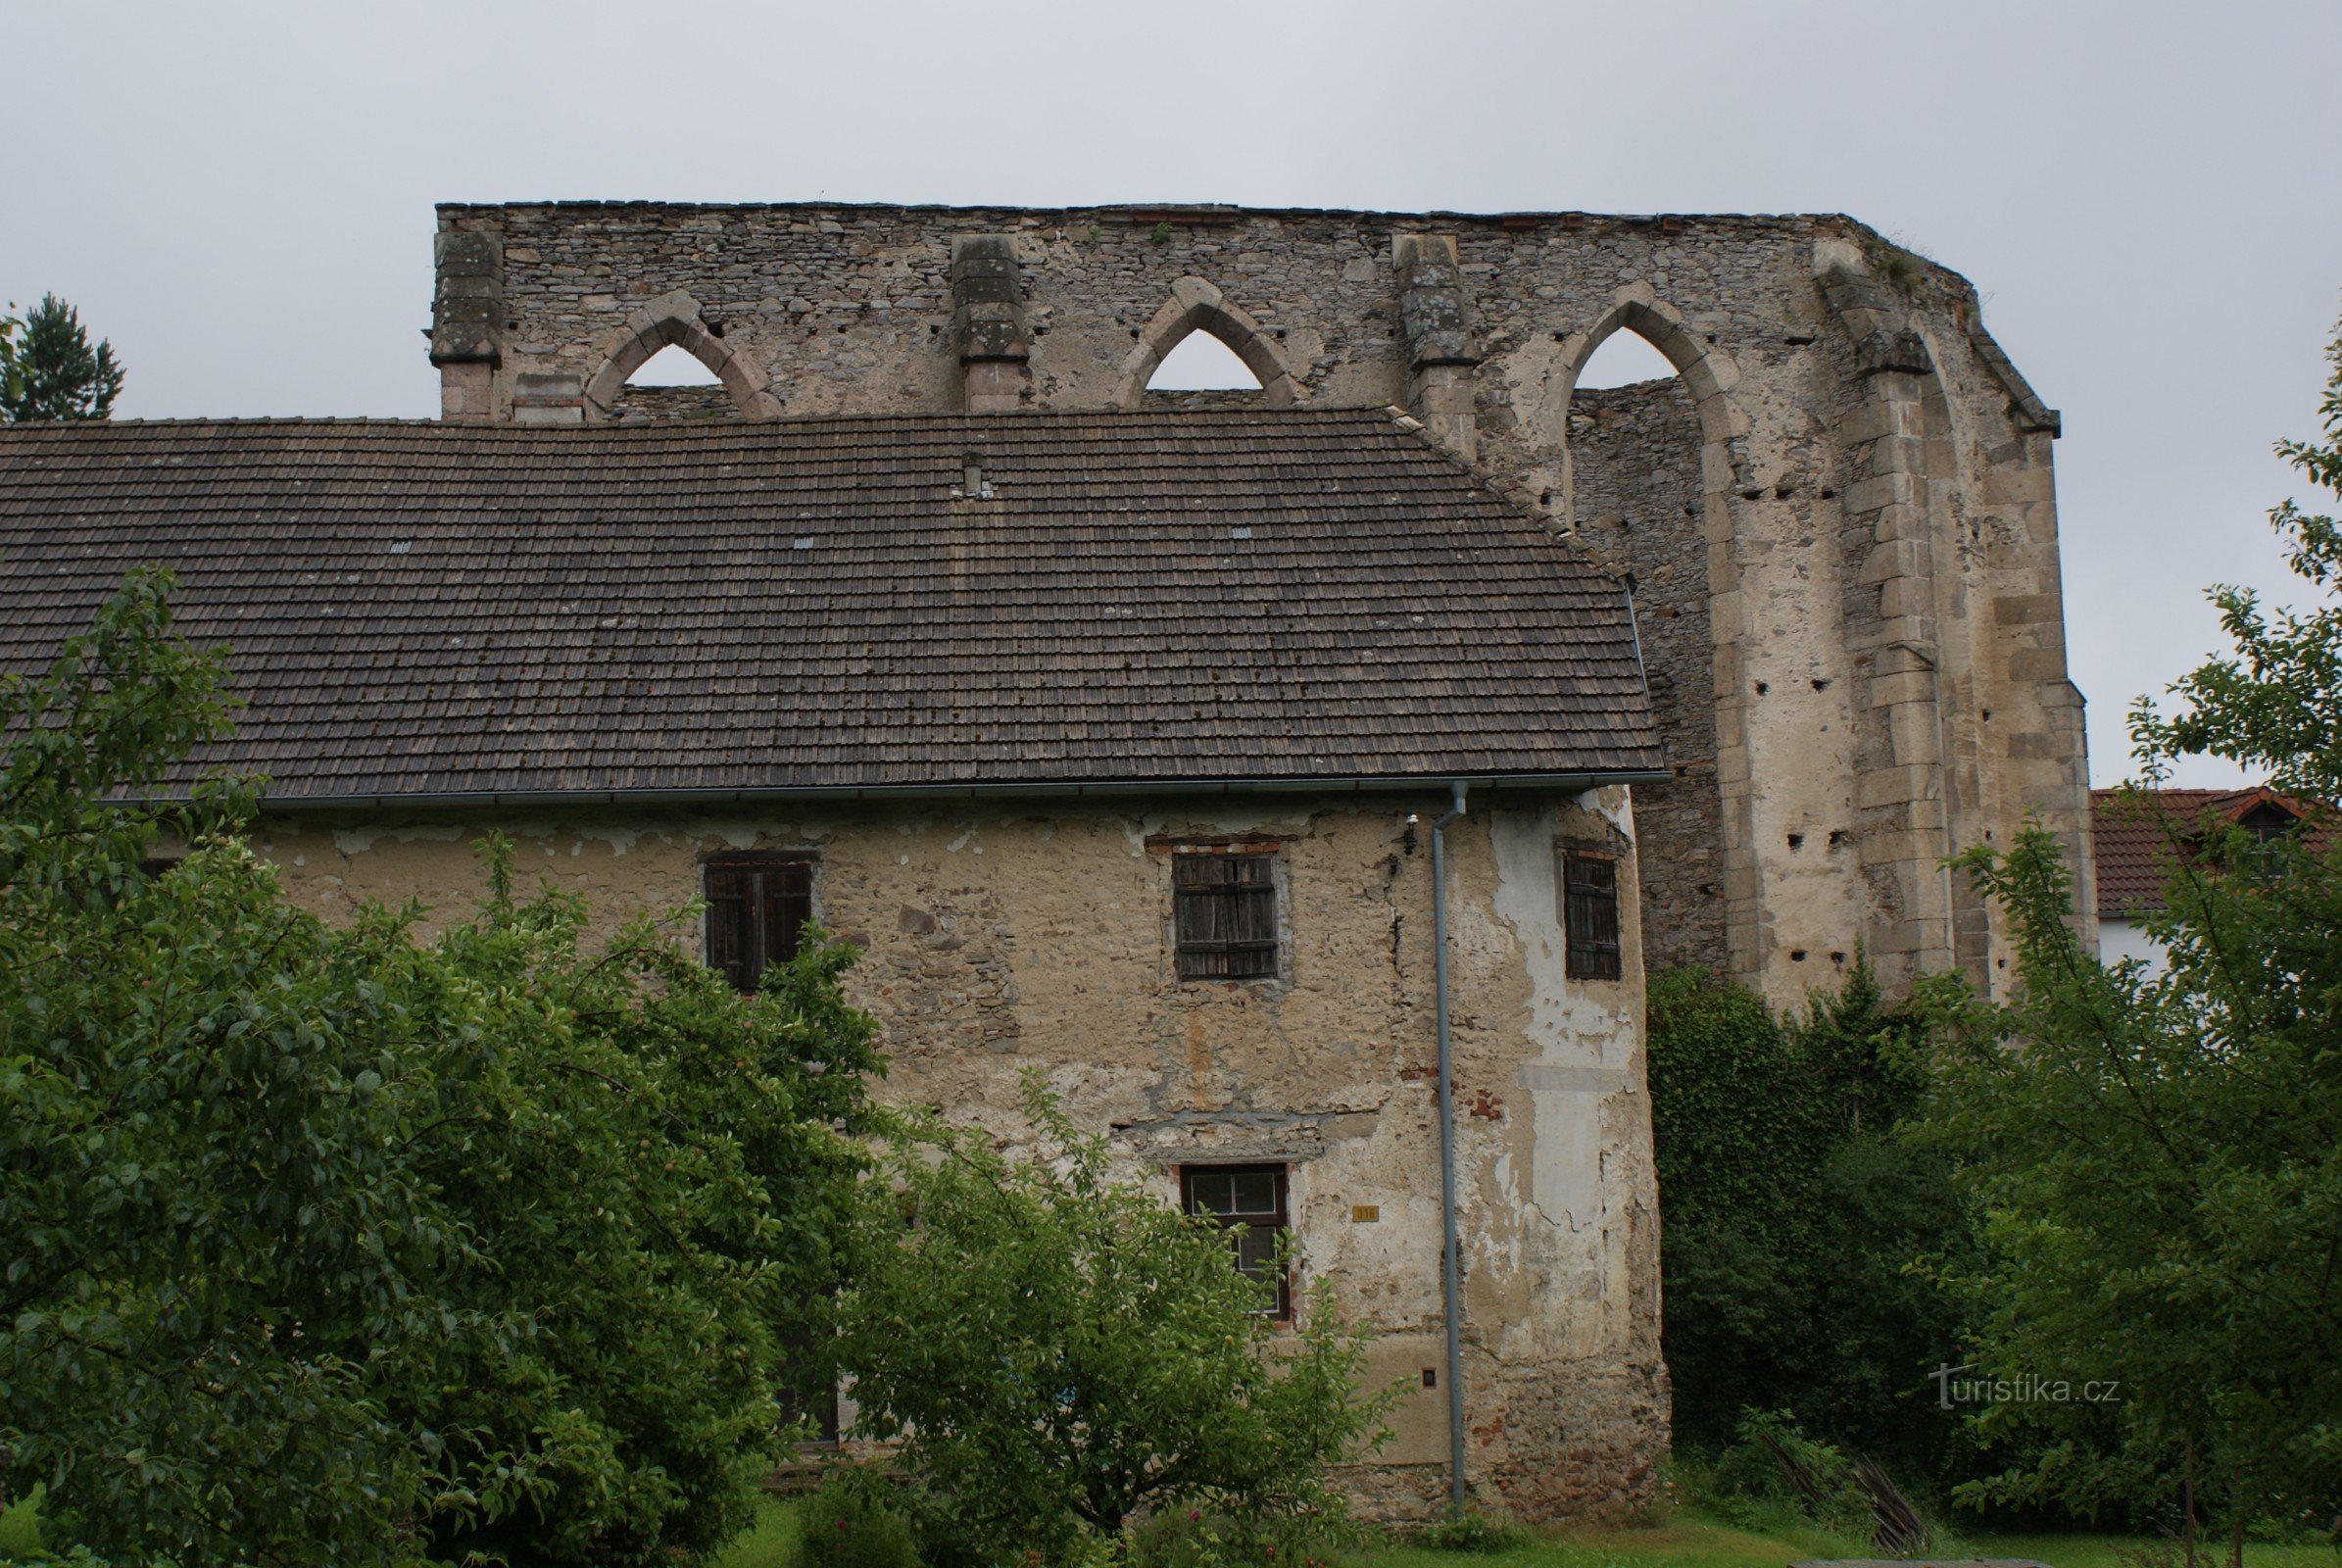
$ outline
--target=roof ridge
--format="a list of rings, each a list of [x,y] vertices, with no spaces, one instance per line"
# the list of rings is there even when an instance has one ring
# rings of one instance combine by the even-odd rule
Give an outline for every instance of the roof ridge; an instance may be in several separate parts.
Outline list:
[[[1244,218],[1308,218],[1490,223],[1525,220],[1644,225],[1668,221],[1740,224],[1793,229],[1828,222],[1859,222],[1846,214],[1823,209],[1796,209],[1773,212],[1690,211],[1620,212],[1563,208],[1524,208],[1480,210],[1233,204],[1186,201],[1125,201],[1029,206],[1010,203],[913,203],[822,199],[756,199],[725,201],[681,201],[642,198],[542,197],[491,202],[444,201],[434,203],[434,214],[485,215],[516,211],[616,209],[682,212],[844,212],[865,214],[1008,215],[1036,220],[1084,215],[1151,219],[1163,214]]]
[[[15,433],[97,435],[123,430],[189,430],[228,427],[389,428],[442,430],[455,434],[568,439],[587,434],[636,436],[646,432],[748,435],[764,429],[867,424],[905,426],[1057,420],[1145,423],[1295,423],[1332,418],[1379,422],[1386,411],[1374,405],[1308,405],[1285,408],[1230,409],[1049,409],[975,415],[957,412],[872,411],[789,415],[770,419],[658,419],[575,425],[533,425],[391,416],[246,415],[28,421],[0,425],[0,437]]]

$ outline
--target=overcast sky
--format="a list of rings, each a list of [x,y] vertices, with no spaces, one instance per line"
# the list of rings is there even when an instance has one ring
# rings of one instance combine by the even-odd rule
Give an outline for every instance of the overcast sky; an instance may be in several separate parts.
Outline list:
[[[2128,771],[2122,711],[2218,645],[2206,582],[2287,583],[2263,513],[2295,487],[2269,442],[2314,432],[2324,347],[2342,305],[2342,3],[2307,3],[1545,4],[1022,3],[515,4],[120,5],[0,0],[12,151],[0,213],[0,299],[59,292],[113,343],[131,373],[118,416],[436,414],[436,378],[426,360],[433,202],[571,197],[1052,204],[1168,201],[1398,209],[1731,212],[1845,211],[1976,280],[1990,328],[2065,423],[2058,469],[2073,672],[2090,700],[2093,774],[2104,783]]]

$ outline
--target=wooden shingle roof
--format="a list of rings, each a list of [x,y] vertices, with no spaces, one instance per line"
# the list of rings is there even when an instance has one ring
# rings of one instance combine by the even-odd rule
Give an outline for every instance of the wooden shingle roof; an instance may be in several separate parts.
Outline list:
[[[1627,600],[1619,584],[1384,410],[897,416],[556,429],[359,421],[223,421],[19,426],[0,432],[0,670],[40,669],[133,565],[160,561],[177,572],[179,628],[199,642],[229,644],[245,708],[236,736],[196,760],[267,772],[279,804],[396,797],[1397,780],[1646,774],[1661,767]]]

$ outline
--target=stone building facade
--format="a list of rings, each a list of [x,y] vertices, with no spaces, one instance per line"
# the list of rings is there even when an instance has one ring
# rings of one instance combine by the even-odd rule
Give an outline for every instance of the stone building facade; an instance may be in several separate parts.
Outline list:
[[[772,849],[814,857],[817,917],[863,951],[848,988],[878,1021],[891,1067],[883,1093],[1021,1141],[1020,1074],[1038,1069],[1081,1124],[1108,1131],[1118,1155],[1176,1202],[1183,1171],[1272,1168],[1284,1172],[1297,1287],[1327,1283],[1340,1311],[1375,1331],[1367,1380],[1407,1387],[1388,1444],[1347,1478],[1363,1506],[1381,1517],[1421,1517],[1443,1502],[1448,1470],[1428,827],[1448,800],[1433,788],[1376,798],[1281,796],[805,807],[792,811],[524,810],[273,817],[260,842],[296,899],[336,919],[369,899],[420,898],[444,918],[470,906],[482,890],[475,836],[493,827],[514,838],[518,868],[587,897],[600,919],[679,906],[697,895],[709,857]],[[1566,979],[1555,844],[1603,845],[1634,874],[1627,790],[1487,794],[1447,835],[1450,985],[1464,1251],[1461,1271],[1468,1479],[1473,1495],[1529,1517],[1622,1512],[1649,1501],[1667,1436],[1668,1396],[1658,1338],[1658,1223],[1641,1058],[1639,931],[1627,930],[1619,980]],[[1173,953],[1173,856],[1227,846],[1274,856],[1280,877],[1281,973],[1267,984],[1182,982]]]
[[[2029,813],[2061,835],[2081,871],[2075,918],[2091,924],[2081,697],[2067,679],[2051,449],[2059,424],[1985,331],[1972,285],[1845,217],[1621,217],[1110,208],[1061,210],[556,203],[440,208],[433,353],[448,419],[584,423],[684,410],[749,419],[848,413],[1127,409],[1198,401],[1147,390],[1152,371],[1186,333],[1213,332],[1245,362],[1264,407],[1401,405],[1508,493],[1605,554],[1633,584],[1676,781],[1644,792],[1647,916],[1656,959],[1706,964],[1791,1004],[1866,951],[1890,986],[1953,965],[1988,987],[2005,979],[2006,948],[1987,911],[1941,863],[1962,846],[2005,839]],[[1597,346],[1620,328],[1643,335],[1676,367],[1675,380],[1581,395],[1575,381]],[[627,375],[665,344],[681,344],[722,378],[721,394],[628,391]]]

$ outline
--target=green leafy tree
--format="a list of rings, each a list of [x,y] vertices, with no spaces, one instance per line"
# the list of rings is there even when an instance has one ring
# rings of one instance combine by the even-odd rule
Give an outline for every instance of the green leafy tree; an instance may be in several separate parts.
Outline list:
[[[2147,1494],[2174,1510],[2192,1538],[2200,1503],[2240,1532],[2252,1521],[2329,1522],[2342,1502],[2342,1287],[2333,1261],[2342,1255],[2342,867],[2298,842],[2269,846],[2239,830],[2203,844],[2171,881],[2169,910],[2148,923],[2170,951],[2167,970],[2101,965],[2069,924],[2071,882],[2053,835],[2028,828],[2004,856],[1973,853],[1965,863],[2008,916],[2021,984],[2007,1004],[1942,1004],[1949,1028],[1931,1132],[1964,1160],[1964,1181],[1985,1217],[1986,1250],[1946,1277],[1976,1305],[1973,1349],[1979,1376],[2067,1386],[2068,1401],[1997,1404],[1982,1415],[1986,1428],[2035,1427],[2053,1438],[2029,1461],[1976,1488],[1976,1494],[2099,1510]]]
[[[575,900],[513,897],[508,850],[492,845],[485,905],[430,942],[416,938],[415,910],[370,909],[338,930],[292,906],[236,831],[250,818],[250,785],[211,781],[180,807],[133,807],[193,745],[226,733],[225,664],[171,633],[164,574],[135,575],[45,676],[0,685],[0,1443],[9,1494],[44,1487],[44,1530],[125,1562],[420,1563],[497,1552],[515,1562],[663,1563],[702,1557],[744,1521],[780,1432],[775,1398],[797,1375],[782,1348],[835,1278],[834,1237],[851,1218],[870,1025],[838,996],[844,952],[817,942],[752,999],[678,952],[673,925],[638,920],[603,951],[583,951]],[[193,850],[165,875],[141,866],[167,837]]]
[[[2299,833],[2278,839],[2153,814],[2166,831],[2167,909],[2145,923],[2169,954],[2166,968],[2101,964],[2069,924],[2071,876],[2050,834],[2029,827],[2004,855],[1973,850],[1963,864],[2007,915],[2019,984],[2001,1007],[1942,990],[1934,1000],[1948,1035],[1928,1133],[1963,1161],[1965,1184],[1985,1217],[1986,1250],[1944,1273],[1976,1306],[1974,1348],[1979,1375],[2046,1380],[2106,1396],[1993,1406],[1983,1424],[2046,1432],[2029,1458],[1976,1489],[1987,1496],[2058,1499],[2084,1509],[2144,1493],[2167,1507],[2193,1546],[2201,1513],[2226,1522],[2234,1561],[2254,1521],[2331,1524],[2342,1503],[2342,855]],[[2190,706],[2168,719],[2149,702],[2134,710],[2133,738],[2151,778],[2183,755],[2213,755],[2267,767],[2279,782],[2331,798],[2342,777],[2342,630],[2336,523],[2285,505],[2270,515],[2320,605],[2307,613],[2265,614],[2245,590],[2215,589],[2235,652],[2209,662],[2172,688]],[[2342,346],[2323,406],[2328,443],[2279,448],[2318,483],[2342,493]]]
[[[1035,1079],[1027,1082],[1027,1109],[1041,1137],[1031,1158],[1007,1160],[981,1135],[933,1129],[897,1147],[890,1185],[872,1184],[873,1211],[839,1305],[839,1359],[854,1382],[858,1434],[900,1440],[930,1562],[1071,1561],[1089,1542],[1113,1541],[1135,1514],[1175,1504],[1229,1516],[1244,1530],[1298,1541],[1337,1524],[1341,1507],[1326,1471],[1374,1442],[1396,1391],[1359,1396],[1366,1336],[1341,1323],[1321,1292],[1287,1337],[1261,1313],[1260,1284],[1235,1270],[1224,1237],[1138,1185],[1111,1177],[1104,1140],[1079,1133]]]
[[[2342,802],[2342,526],[2332,514],[2306,512],[2289,499],[2269,513],[2271,528],[2283,539],[2290,567],[2310,591],[2311,608],[2300,612],[2265,609],[2252,589],[2220,584],[2208,593],[2235,651],[2208,661],[2171,688],[2187,706],[2168,718],[2144,696],[2130,712],[2134,748],[2152,779],[2166,775],[2170,760],[2187,756],[2219,757],[2265,773],[2275,786],[2328,803]],[[2325,355],[2332,370],[2319,407],[2324,441],[2279,441],[2274,450],[2314,485],[2342,499],[2342,338],[2337,338]]]
[[[124,371],[113,356],[110,343],[101,340],[93,350],[74,309],[50,293],[21,319],[0,317],[0,421],[102,419],[108,417],[124,381]]]

